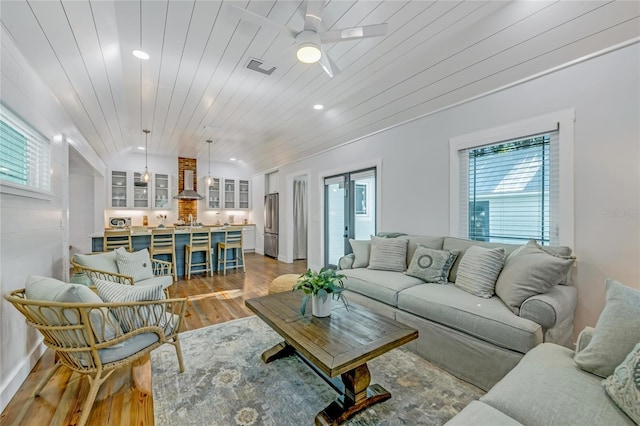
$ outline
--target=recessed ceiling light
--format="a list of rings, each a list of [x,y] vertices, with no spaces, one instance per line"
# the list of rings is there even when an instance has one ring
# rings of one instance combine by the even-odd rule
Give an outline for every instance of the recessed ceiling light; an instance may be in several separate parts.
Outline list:
[[[133,50],[132,53],[134,56],[138,58],[143,60],[147,60],[150,58],[149,54],[143,51],[139,50]]]
[[[138,146],[137,149],[140,150],[144,151],[145,149],[146,148],[142,146]]]
[[[236,158],[230,158],[230,161],[236,161]]]
[[[320,104],[317,104],[312,107],[316,110],[321,110],[325,107],[324,106]]]

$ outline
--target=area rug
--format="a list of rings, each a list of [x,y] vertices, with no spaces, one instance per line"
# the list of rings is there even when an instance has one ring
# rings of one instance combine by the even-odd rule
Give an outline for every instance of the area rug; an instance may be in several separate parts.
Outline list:
[[[151,353],[155,425],[312,425],[316,414],[332,402],[338,394],[295,355],[265,364],[261,360],[261,353],[281,341],[281,337],[257,317],[249,317],[180,334],[186,371],[180,375],[174,347],[166,344]],[[391,392],[393,398],[368,408],[345,423],[352,426],[379,425],[442,425],[470,403],[482,395],[483,391],[456,378],[409,351],[399,348],[382,355],[368,363],[372,378],[371,383],[378,383]]]

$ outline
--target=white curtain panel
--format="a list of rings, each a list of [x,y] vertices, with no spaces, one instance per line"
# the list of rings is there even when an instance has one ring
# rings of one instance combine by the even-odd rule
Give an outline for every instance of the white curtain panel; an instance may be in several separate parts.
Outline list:
[[[294,230],[293,234],[294,238],[293,245],[293,258],[294,260],[307,258],[307,183],[303,181],[294,181],[293,212]]]

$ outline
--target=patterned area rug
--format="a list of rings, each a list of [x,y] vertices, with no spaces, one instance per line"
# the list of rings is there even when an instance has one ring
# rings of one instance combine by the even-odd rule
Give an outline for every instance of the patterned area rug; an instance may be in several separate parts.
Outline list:
[[[257,317],[249,317],[180,334],[186,371],[179,375],[176,355],[173,346],[165,345],[151,353],[155,425],[312,425],[316,414],[336,399],[337,393],[295,355],[266,364],[261,361],[261,353],[281,341],[281,337]],[[368,362],[372,378],[371,383],[378,383],[391,392],[392,398],[369,408],[350,419],[346,425],[442,425],[473,400],[481,396],[483,391],[454,377],[411,352],[401,349],[396,349]]]

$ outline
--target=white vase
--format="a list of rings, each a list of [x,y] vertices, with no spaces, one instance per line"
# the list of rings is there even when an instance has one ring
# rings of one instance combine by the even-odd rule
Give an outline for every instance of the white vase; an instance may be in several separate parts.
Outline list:
[[[316,296],[312,296],[311,300],[312,302],[312,312],[313,316],[318,317],[327,317],[331,315],[331,297],[328,297],[323,301],[321,297]]]

